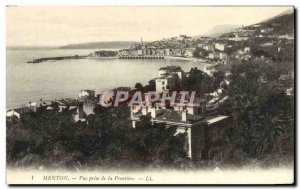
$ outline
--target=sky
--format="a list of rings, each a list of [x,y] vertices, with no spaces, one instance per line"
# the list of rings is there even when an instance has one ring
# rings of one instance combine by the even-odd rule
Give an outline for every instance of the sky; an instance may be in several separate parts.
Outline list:
[[[59,46],[78,43],[108,41],[140,41],[141,37],[146,41],[158,40],[183,34],[191,36],[195,36],[204,34],[216,25],[247,25],[254,24],[277,15],[293,7],[190,7],[185,7],[6,7],[6,42],[7,46]]]

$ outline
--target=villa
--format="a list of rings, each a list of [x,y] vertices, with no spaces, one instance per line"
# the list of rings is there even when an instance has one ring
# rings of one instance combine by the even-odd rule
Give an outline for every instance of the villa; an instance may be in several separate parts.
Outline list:
[[[142,105],[135,104],[130,107],[131,115],[132,127],[136,128],[141,116],[150,115],[153,123],[162,123],[169,127],[175,127],[177,132],[173,135],[186,134],[186,147],[185,147],[188,157],[194,160],[201,159],[212,158],[214,150],[219,149],[227,144],[226,139],[223,139],[226,127],[229,121],[229,116],[219,115],[214,112],[210,112],[206,110],[206,100],[198,95],[197,94],[192,103],[189,102],[191,98],[188,94],[185,98],[183,105],[180,101],[182,97],[179,95],[174,98],[170,96],[171,92],[172,91],[176,90],[176,86],[182,86],[183,73],[180,67],[170,66],[172,67],[161,68],[159,71],[159,78],[155,79],[156,85],[156,91],[159,95],[160,98],[154,102],[149,102],[148,93],[143,93]],[[167,92],[169,95],[163,103],[161,98],[163,92]],[[170,101],[175,98],[175,102]]]

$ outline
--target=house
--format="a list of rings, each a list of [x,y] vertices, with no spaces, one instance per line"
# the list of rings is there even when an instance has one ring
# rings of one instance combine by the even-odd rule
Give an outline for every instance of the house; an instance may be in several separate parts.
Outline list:
[[[183,78],[183,72],[181,68],[176,66],[168,66],[159,69],[159,77],[155,79],[156,87],[156,91],[159,93],[166,91],[174,90],[176,88],[181,87]]]
[[[212,76],[215,71],[216,73],[216,69],[215,68],[210,66],[206,66],[206,68],[205,66],[203,72],[207,73],[208,75]]]
[[[169,49],[165,49],[164,51],[164,55],[167,56],[171,55],[171,50]]]
[[[244,47],[244,52],[246,53],[250,53],[250,47]]]
[[[238,59],[245,60],[247,60],[251,58],[250,49],[251,48],[246,48],[245,46],[244,50],[238,50],[232,54],[233,56],[234,57]]]
[[[214,49],[214,45],[212,44],[207,44],[203,46],[203,49],[207,51],[212,51]]]
[[[142,106],[138,108],[135,107],[131,109],[131,114],[132,126],[135,128],[137,124],[140,120],[140,116],[145,115],[150,115],[153,123],[164,123],[168,127],[172,127],[176,128],[176,132],[174,135],[182,134],[186,135],[187,140],[185,149],[189,158],[193,160],[203,159],[212,157],[211,152],[214,142],[221,139],[214,135],[212,135],[216,133],[221,135],[225,133],[226,122],[229,118],[228,116],[218,115],[206,115],[205,108],[205,104],[200,105],[198,108],[203,111],[197,112],[191,112],[191,108],[184,107],[176,106],[172,109],[152,107]],[[223,145],[227,143],[224,141]]]
[[[94,114],[94,109],[96,105],[95,92],[94,90],[81,90],[81,92],[79,94],[79,101],[83,103],[83,110],[86,115]]]
[[[151,116],[152,123],[162,123],[169,127],[174,127],[176,130],[175,136],[183,133],[186,137],[186,144],[185,149],[187,154],[190,159],[194,160],[212,158],[219,151],[222,155],[228,143],[227,138],[224,138],[226,126],[229,121],[229,116],[220,115],[216,115],[214,109],[213,112],[206,110],[206,100],[199,95],[195,95],[192,99],[192,94],[188,94],[182,98],[182,94],[174,94],[177,96],[170,96],[172,90],[179,90],[181,86],[174,85],[174,77],[181,80],[177,82],[181,82],[183,78],[183,72],[180,67],[172,66],[159,69],[159,78],[156,79],[156,92],[160,97],[154,102],[148,102],[148,93],[144,93],[142,97],[142,104],[133,104],[130,109],[131,115],[132,127],[135,128],[140,121],[140,117],[148,115]],[[163,101],[162,96],[162,92],[165,92],[167,89],[169,92]]]
[[[187,57],[193,57],[193,54],[195,50],[195,48],[186,48],[184,55]]]
[[[216,43],[215,44],[215,49],[216,49],[220,51],[224,51],[225,49],[225,45],[224,44]]]
[[[179,48],[175,48],[177,49],[172,49],[172,55],[178,56],[182,56],[183,54],[183,50]]]
[[[75,111],[73,117],[74,121],[76,122],[81,121],[85,121],[85,113],[83,111],[83,102],[71,99],[63,99],[61,100],[52,102],[57,105],[58,111],[58,112],[74,110]],[[47,106],[48,110],[49,111],[53,110],[52,109],[48,107]]]
[[[201,43],[198,43],[197,46],[199,48],[203,48],[205,44]]]
[[[210,54],[209,52],[208,58],[211,59],[219,59],[224,60],[222,59],[227,59],[227,53],[221,52],[211,52]]]
[[[139,56],[143,56],[143,50],[142,49],[138,49],[137,52],[138,57]]]
[[[261,46],[266,47],[273,46],[274,45],[273,41],[269,41],[271,42],[268,42],[261,44]]]
[[[164,56],[165,54],[164,49],[157,49],[156,54],[156,56]]]
[[[6,113],[6,120],[12,122],[16,119],[20,119],[20,113],[19,113],[14,110],[8,110]]]
[[[132,49],[128,49],[130,57],[131,56],[138,56],[138,50],[134,48],[130,48]]]
[[[118,51],[118,56],[129,56],[130,55],[130,51],[127,49],[123,49]]]
[[[259,31],[262,33],[268,33],[274,30],[273,28],[264,28]]]
[[[26,108],[33,112],[36,112],[37,108],[37,103],[35,102],[30,102],[24,106]]]
[[[245,41],[249,39],[249,37],[245,36],[240,36],[236,34],[235,33],[234,37],[227,38],[229,39],[227,40],[234,41]]]

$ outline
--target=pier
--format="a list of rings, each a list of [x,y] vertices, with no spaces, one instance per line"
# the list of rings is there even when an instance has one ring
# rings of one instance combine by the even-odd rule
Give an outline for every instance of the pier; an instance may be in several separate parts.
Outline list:
[[[52,60],[62,60],[77,59],[84,59],[88,57],[89,56],[80,56],[77,55],[73,56],[68,56],[56,57],[52,57],[42,58],[34,59],[30,61],[26,62],[29,63],[38,63],[47,61]]]
[[[119,56],[119,59],[164,59],[164,56]]]

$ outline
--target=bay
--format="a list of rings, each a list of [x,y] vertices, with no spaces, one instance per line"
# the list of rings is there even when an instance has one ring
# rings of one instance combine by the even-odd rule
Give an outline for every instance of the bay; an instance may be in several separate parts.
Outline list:
[[[63,98],[78,98],[79,91],[85,89],[92,89],[98,92],[112,89],[118,87],[133,87],[138,82],[146,85],[148,81],[158,76],[158,68],[170,65],[178,65],[187,73],[193,66],[203,70],[206,65],[205,63],[192,61],[170,59],[156,60],[131,60],[104,58],[98,59],[65,60],[55,61],[48,61],[37,64],[28,64],[26,62],[35,58],[78,55],[86,55],[96,50],[85,49],[81,50],[75,49],[15,49],[7,49],[6,60],[6,108],[11,109],[16,108],[28,103],[29,101],[33,102],[38,101],[42,98],[44,100],[51,100]]]

